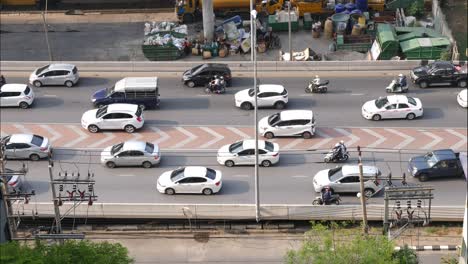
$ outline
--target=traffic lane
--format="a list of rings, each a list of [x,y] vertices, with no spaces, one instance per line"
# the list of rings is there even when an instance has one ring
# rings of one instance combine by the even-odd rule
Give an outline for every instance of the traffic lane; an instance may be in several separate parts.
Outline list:
[[[237,204],[252,204],[254,200],[254,166],[238,166],[231,169],[217,164],[214,151],[210,152],[173,152],[163,153],[162,160],[160,166],[149,169],[137,168],[121,168],[109,169],[99,164],[99,152],[60,150],[56,150],[54,154],[54,174],[67,172],[68,174],[80,172],[82,178],[86,177],[88,171],[94,174],[96,182],[95,188],[99,202],[124,203],[190,203]],[[315,193],[313,186],[313,176],[320,170],[334,167],[344,164],[326,164],[321,161],[324,153],[310,152],[282,152],[279,164],[268,168],[259,167],[259,176],[260,199],[262,203],[273,204],[310,204],[319,193]],[[188,165],[206,166],[223,171],[223,187],[220,193],[209,197],[201,195],[180,195],[170,196],[158,193],[156,189],[156,179],[165,171]],[[407,169],[407,161],[412,154],[380,153],[373,153],[363,152],[363,164],[377,166],[385,178],[391,170],[393,177],[393,185],[401,185],[399,178]],[[444,179],[429,181],[425,185],[434,186],[434,197],[433,205],[460,206],[464,204],[466,192],[466,182],[462,179]],[[37,194],[34,200],[42,202],[51,200],[48,170],[46,161],[28,163],[29,171],[25,182],[28,190],[35,189]],[[355,194],[342,194],[342,204],[359,204]],[[382,191],[370,199],[367,203],[383,204]],[[8,168],[20,168],[22,163],[18,161],[8,161]],[[407,174],[407,180],[410,185],[417,185],[421,183]],[[353,152],[350,160],[345,164],[357,164],[357,155]],[[383,185],[385,180],[380,180]]]
[[[374,78],[365,79],[347,78],[338,78],[332,81],[329,94],[306,94],[303,90],[308,80],[304,78],[269,78],[261,79],[262,83],[276,83],[283,84],[288,90],[290,99],[286,109],[312,109],[316,113],[319,126],[356,126],[373,127],[378,126],[411,127],[460,127],[467,126],[467,111],[457,105],[456,98],[457,88],[438,88],[424,89],[414,88],[407,94],[420,98],[426,111],[423,118],[410,121],[404,120],[387,120],[380,122],[365,120],[361,115],[361,108],[364,102],[386,95],[384,91],[384,84],[389,82],[391,78]],[[236,108],[234,102],[234,95],[237,91],[251,87],[251,78],[237,78],[234,83],[234,87],[228,88],[226,95],[208,95],[203,92],[204,87],[191,88],[185,87],[178,79],[162,78],[160,82],[161,106],[159,110],[149,110],[144,112],[147,123],[174,125],[178,124],[193,125],[207,124],[238,125],[252,125],[253,117],[253,111],[246,111]],[[13,108],[2,108],[1,117],[3,122],[79,123],[83,113],[93,107],[90,100],[93,93],[99,89],[112,86],[119,78],[108,79],[94,78],[83,78],[78,86],[72,88],[56,87],[35,88],[38,99],[33,107],[34,112]],[[274,109],[260,109],[261,118],[279,111]],[[339,106],[346,106],[345,111]],[[20,81],[14,78],[11,82]]]

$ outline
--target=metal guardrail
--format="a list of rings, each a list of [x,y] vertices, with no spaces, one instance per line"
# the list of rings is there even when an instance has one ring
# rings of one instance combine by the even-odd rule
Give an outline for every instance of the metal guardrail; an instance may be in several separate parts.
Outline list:
[[[91,207],[86,204],[78,205],[75,209],[75,214],[68,215],[67,217],[89,218],[141,218],[164,219],[209,219],[250,220],[255,219],[255,205],[251,204],[162,204],[140,203],[94,203]],[[362,214],[360,205],[334,205],[326,206],[302,204],[263,204],[260,211],[262,220],[361,220]],[[431,215],[432,221],[445,221],[462,222],[464,215],[464,207],[442,206],[431,206]],[[52,203],[30,203],[28,204],[16,204],[15,212],[20,211],[27,215],[31,215],[36,209],[39,217],[53,217],[54,211]],[[368,219],[372,221],[382,221],[384,213],[384,205],[368,204],[367,209]],[[68,210],[74,205],[65,203],[61,208],[62,213]]]

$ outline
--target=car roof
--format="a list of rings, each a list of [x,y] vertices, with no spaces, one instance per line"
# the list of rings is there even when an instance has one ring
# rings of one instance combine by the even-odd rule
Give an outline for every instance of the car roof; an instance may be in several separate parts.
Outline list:
[[[447,61],[436,61],[432,63],[433,65],[440,66],[448,67],[449,66],[453,66],[453,64],[451,62]]]
[[[342,172],[343,176],[354,175],[359,175],[359,166],[357,165],[346,165],[342,166]],[[377,167],[373,166],[363,166],[363,174],[368,177],[369,176],[374,176],[379,173],[379,169]]]
[[[408,97],[405,95],[390,95],[392,96],[387,96],[387,101],[388,99],[389,103],[398,103],[402,102],[407,103],[408,101]]]
[[[248,140],[244,140],[242,145],[243,149],[254,149],[255,147],[255,140],[253,139],[246,139]],[[260,149],[264,149],[265,147],[265,141],[263,140],[258,140],[258,148]]]
[[[229,69],[228,65],[227,64],[217,63],[205,63],[207,64],[203,64],[202,68],[203,67],[218,68]]]
[[[440,160],[455,159],[456,159],[456,156],[453,150],[449,149],[442,149],[440,150],[434,150],[433,153],[437,156],[442,157],[444,158]]]
[[[1,92],[23,92],[28,86],[29,85],[23,84],[15,84],[11,83],[13,84],[4,84],[0,89]]]
[[[50,70],[72,70],[75,66],[76,65],[68,64],[50,64],[48,68]]]
[[[153,90],[157,87],[158,83],[158,78],[156,77],[126,77],[116,82],[114,90],[117,91],[123,91],[126,89],[133,89],[137,88],[137,89],[142,91],[147,90]]]
[[[146,146],[146,142],[144,141],[125,141],[122,147],[122,151],[132,150],[136,150],[145,151]]]
[[[114,112],[126,112],[135,113],[138,107],[138,105],[134,104],[126,104],[116,103],[114,104],[109,104],[107,108],[107,113]]]
[[[198,166],[186,166],[184,170],[184,175],[185,177],[200,176],[205,176],[206,174],[207,169],[206,167]]]
[[[9,142],[12,143],[31,143],[33,136],[32,134],[12,134],[10,137]]]
[[[259,92],[272,92],[281,93],[285,90],[284,86],[275,84],[261,84],[263,85],[259,85],[258,90],[259,88]]]
[[[287,110],[280,112],[280,119],[285,121],[292,120],[299,120],[297,119],[305,120],[309,120],[313,118],[313,112],[310,110]]]

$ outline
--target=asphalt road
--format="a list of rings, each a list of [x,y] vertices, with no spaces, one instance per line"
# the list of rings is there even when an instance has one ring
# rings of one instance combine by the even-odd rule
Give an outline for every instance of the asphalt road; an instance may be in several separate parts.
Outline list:
[[[328,94],[306,94],[303,89],[308,82],[307,78],[288,78],[286,73],[278,73],[278,78],[260,78],[260,84],[283,84],[289,91],[289,103],[286,109],[313,109],[319,127],[467,127],[467,111],[458,105],[455,98],[460,88],[437,88],[423,89],[412,87],[408,95],[421,98],[424,109],[424,114],[422,118],[410,121],[404,120],[385,120],[378,122],[366,120],[361,116],[361,107],[364,102],[386,95],[384,88],[391,81],[391,77],[362,77],[332,78]],[[178,78],[160,78],[161,106],[159,110],[145,111],[145,121],[149,124],[172,125],[253,125],[253,111],[245,111],[235,107],[234,102],[234,92],[248,88],[253,84],[251,78],[236,78],[233,84],[224,95],[205,95],[202,87],[194,88],[185,87]],[[31,110],[23,110],[15,108],[2,108],[0,115],[2,122],[67,123],[79,123],[84,112],[92,107],[90,100],[92,94],[99,89],[111,86],[118,80],[126,76],[120,76],[116,73],[115,78],[108,79],[95,77],[82,78],[78,86],[72,88],[58,87],[46,87],[34,89],[37,96],[35,104]],[[278,112],[274,109],[260,109],[259,118]],[[27,80],[21,78],[10,78],[6,79],[10,83],[18,82],[23,83]]]
[[[229,168],[217,164],[215,151],[199,152],[163,152],[160,166],[151,169],[135,168],[121,168],[109,169],[99,164],[99,151],[90,152],[71,150],[56,150],[53,157],[55,161],[54,172],[56,176],[64,171],[77,173],[79,171],[82,175],[86,175],[88,170],[94,173],[96,182],[96,190],[99,202],[110,203],[177,203],[202,204],[206,203],[221,204],[254,204],[254,166],[244,166]],[[310,204],[317,195],[314,191],[312,182],[314,174],[322,169],[331,168],[336,165],[322,163],[323,154],[315,152],[307,152],[292,151],[281,154],[280,162],[275,166],[267,168],[260,167],[260,199],[263,204]],[[184,165],[196,165],[207,166],[223,171],[223,187],[220,193],[213,196],[191,195],[180,195],[170,196],[158,193],[156,189],[156,178],[165,171]],[[466,196],[466,184],[463,179],[432,180],[427,184],[435,187],[435,199],[432,205],[457,206],[463,206]],[[35,189],[36,193],[35,201],[41,202],[50,201],[51,197],[47,161],[28,162],[29,172],[26,177],[25,186],[29,189]],[[412,154],[378,153],[363,152],[364,164],[378,166],[385,176],[391,171],[394,178],[399,176],[407,169],[407,161]],[[355,195],[343,195],[343,204],[358,204],[359,202]],[[378,193],[368,203],[383,203],[382,193]],[[7,168],[20,168],[21,161],[8,161]],[[351,153],[352,157],[347,164],[357,164],[357,153]],[[419,183],[408,176],[409,185]],[[394,184],[400,184],[399,180],[393,179]]]

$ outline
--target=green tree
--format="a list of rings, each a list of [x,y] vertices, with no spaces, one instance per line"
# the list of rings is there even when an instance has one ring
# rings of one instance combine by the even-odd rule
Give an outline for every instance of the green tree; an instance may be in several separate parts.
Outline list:
[[[311,230],[306,233],[306,237],[301,248],[288,251],[285,257],[285,262],[292,264],[327,264],[331,263],[336,264],[394,264],[401,263],[393,256],[394,250],[394,244],[385,237],[381,235],[372,235],[364,236],[351,229],[345,229],[334,223],[329,226],[313,223]]]
[[[133,263],[133,259],[129,258],[127,249],[118,243],[99,242],[97,243],[86,240],[79,241],[71,240],[66,241],[62,244],[46,244],[37,240],[34,245],[22,244],[18,242],[11,242],[0,245],[0,263],[5,264],[82,264],[126,264]]]
[[[422,17],[424,14],[424,0],[415,0],[409,7],[406,11],[407,15],[414,16],[418,18]]]

